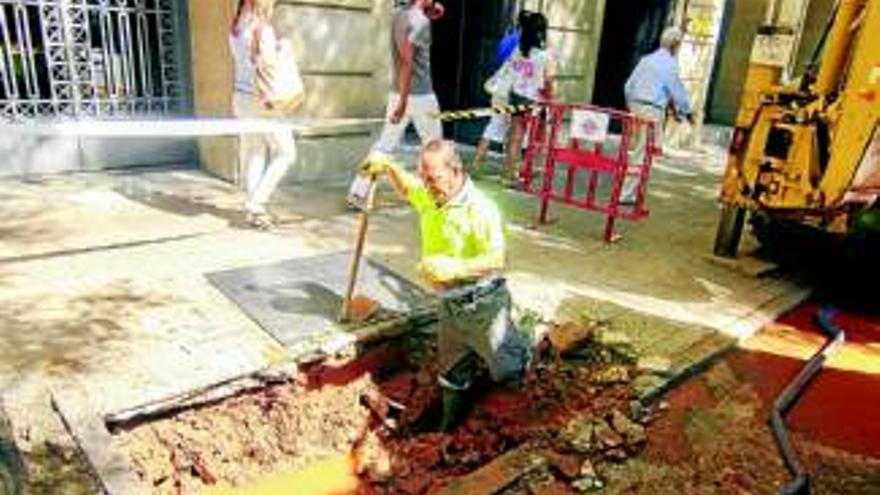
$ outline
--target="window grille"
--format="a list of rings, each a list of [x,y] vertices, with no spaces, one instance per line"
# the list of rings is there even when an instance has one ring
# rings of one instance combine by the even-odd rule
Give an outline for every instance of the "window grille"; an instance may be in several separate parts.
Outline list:
[[[174,114],[182,109],[181,73],[174,0],[0,0],[0,118],[7,120],[25,120],[41,118],[109,118],[151,114]]]

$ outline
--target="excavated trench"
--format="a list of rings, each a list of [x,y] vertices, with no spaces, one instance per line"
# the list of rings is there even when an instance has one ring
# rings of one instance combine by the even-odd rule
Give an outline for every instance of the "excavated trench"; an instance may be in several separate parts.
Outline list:
[[[561,338],[545,340],[522,389],[504,389],[487,385],[475,393],[473,406],[459,427],[448,433],[430,432],[425,426],[439,397],[435,383],[436,353],[431,338],[409,336],[363,350],[356,358],[335,362],[329,361],[305,367],[286,380],[242,392],[221,401],[126,425],[115,432],[126,448],[138,477],[158,494],[283,493],[322,494],[369,493],[394,494],[455,493],[570,493],[602,486],[594,467],[605,462],[619,462],[640,451],[646,440],[643,425],[652,419],[652,412],[633,406],[633,364],[616,352],[586,337],[576,344]],[[538,461],[512,470],[504,464],[512,451],[527,451]],[[494,470],[508,475],[469,478],[469,473]],[[581,337],[592,333],[579,328]],[[554,328],[572,330],[571,324]]]

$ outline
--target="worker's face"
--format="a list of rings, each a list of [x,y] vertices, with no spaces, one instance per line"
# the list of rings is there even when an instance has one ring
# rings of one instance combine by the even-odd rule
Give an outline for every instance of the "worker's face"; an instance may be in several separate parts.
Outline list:
[[[448,166],[444,161],[444,156],[434,153],[424,153],[421,158],[419,168],[419,174],[422,181],[434,200],[438,205],[442,205],[448,202],[451,197],[457,193],[464,183],[464,172],[460,169]]]

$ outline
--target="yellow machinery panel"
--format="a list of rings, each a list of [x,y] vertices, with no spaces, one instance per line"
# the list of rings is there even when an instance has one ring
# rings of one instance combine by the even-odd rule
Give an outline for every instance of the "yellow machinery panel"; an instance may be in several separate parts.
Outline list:
[[[763,62],[755,62],[749,68],[720,197],[724,207],[715,247],[716,255],[735,255],[746,211],[759,212],[810,225],[834,232],[846,233],[853,223],[854,214],[876,207],[880,186],[880,150],[878,124],[880,120],[880,34],[880,0],[841,0],[829,28],[817,73],[794,86],[776,86],[780,70]]]

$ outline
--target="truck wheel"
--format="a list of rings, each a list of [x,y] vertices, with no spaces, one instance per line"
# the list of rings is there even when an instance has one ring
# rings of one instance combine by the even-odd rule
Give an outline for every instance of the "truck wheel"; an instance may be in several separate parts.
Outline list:
[[[742,208],[729,205],[724,205],[721,212],[717,229],[714,247],[714,254],[718,256],[731,258],[736,257],[743,230],[746,210]]]

